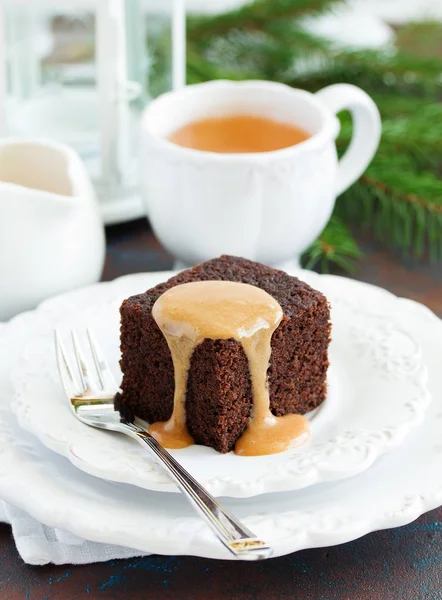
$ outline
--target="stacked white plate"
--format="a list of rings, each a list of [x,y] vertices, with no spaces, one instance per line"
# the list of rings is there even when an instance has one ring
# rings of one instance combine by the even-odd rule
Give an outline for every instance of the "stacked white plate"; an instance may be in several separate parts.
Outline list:
[[[266,457],[240,457],[233,454],[221,455],[200,445],[172,453],[205,486],[273,548],[276,557],[304,548],[332,545],[349,541],[377,529],[403,525],[442,503],[442,335],[442,321],[420,304],[396,297],[382,289],[348,279],[302,271],[295,274],[326,294],[332,305],[333,340],[331,345],[327,400],[310,416],[312,433],[311,441],[299,449]],[[92,327],[118,379],[121,375],[118,366],[119,305],[123,299],[168,278],[172,273],[153,273],[128,276],[59,296],[0,327],[0,498],[21,508],[46,525],[62,529],[88,540],[126,546],[145,552],[204,556],[211,558],[232,558],[197,516],[164,473],[135,442],[107,432],[90,429],[75,420],[68,407],[58,377],[53,346],[53,330]]]

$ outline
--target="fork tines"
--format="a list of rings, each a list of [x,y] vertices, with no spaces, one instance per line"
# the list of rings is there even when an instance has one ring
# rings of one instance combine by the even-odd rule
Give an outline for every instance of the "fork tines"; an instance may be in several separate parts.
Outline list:
[[[75,358],[79,374],[79,381],[74,375],[67,356],[59,331],[55,330],[55,342],[57,362],[62,382],[66,392],[69,397],[74,397],[91,393],[98,388],[103,393],[114,394],[118,387],[100,348],[91,331],[86,329],[89,348],[93,361],[97,378],[97,385],[95,385],[91,376],[91,369],[85,357],[85,353],[80,343],[79,338],[75,330],[71,330],[71,335]]]

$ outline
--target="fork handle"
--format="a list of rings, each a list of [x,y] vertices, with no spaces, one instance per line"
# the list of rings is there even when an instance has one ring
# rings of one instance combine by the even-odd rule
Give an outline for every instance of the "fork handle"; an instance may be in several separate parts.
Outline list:
[[[259,539],[234,516],[219,504],[217,500],[212,496],[160,445],[158,441],[145,430],[134,423],[123,421],[125,433],[134,438],[151,452],[159,463],[175,481],[192,506],[206,522],[215,534],[228,550],[238,558],[245,560],[258,560],[270,557],[274,551],[267,544]]]

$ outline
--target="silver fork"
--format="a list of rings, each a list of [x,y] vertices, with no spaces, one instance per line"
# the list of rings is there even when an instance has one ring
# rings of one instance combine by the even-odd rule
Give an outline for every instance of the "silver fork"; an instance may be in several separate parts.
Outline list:
[[[260,560],[270,557],[274,551],[258,538],[216,500],[142,427],[121,417],[114,407],[114,397],[119,389],[98,345],[88,329],[87,335],[97,377],[96,383],[91,376],[89,367],[75,331],[72,331],[72,341],[79,374],[79,380],[74,375],[63,346],[59,332],[55,331],[55,342],[57,361],[61,379],[73,412],[80,421],[89,426],[123,433],[136,440],[144,446],[175,481],[179,488],[199,515],[203,518],[218,538],[235,557],[245,560]]]

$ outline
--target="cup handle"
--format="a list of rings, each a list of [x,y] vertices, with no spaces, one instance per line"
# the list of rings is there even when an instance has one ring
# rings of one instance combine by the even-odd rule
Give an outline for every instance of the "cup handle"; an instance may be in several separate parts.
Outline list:
[[[345,109],[350,111],[353,121],[353,135],[349,147],[339,162],[339,167],[335,187],[335,193],[337,197],[359,178],[371,161],[379,144],[381,132],[381,119],[377,106],[368,94],[358,87],[348,84],[334,84],[320,90],[315,94],[334,114]]]

